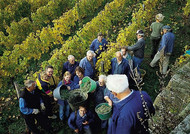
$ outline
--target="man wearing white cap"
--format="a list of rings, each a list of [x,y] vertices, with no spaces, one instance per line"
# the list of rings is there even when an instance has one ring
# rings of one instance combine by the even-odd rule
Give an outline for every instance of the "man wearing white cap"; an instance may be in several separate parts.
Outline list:
[[[164,16],[163,15],[159,13],[160,14],[157,14],[155,18],[156,20],[156,21],[152,23],[150,27],[150,31],[152,31],[150,38],[152,45],[152,51],[151,58],[153,59],[155,54],[156,54],[159,44],[159,43],[161,39],[161,35],[163,24],[161,22],[164,18]]]
[[[138,41],[137,41],[135,45],[131,46],[129,46],[128,45],[127,50],[132,51],[134,52],[133,61],[133,68],[136,68],[136,66],[139,73],[139,67],[142,62],[144,58],[144,51],[145,45],[145,41],[143,37],[144,37],[144,32],[142,30],[138,30],[136,33]]]
[[[150,118],[147,116],[149,115],[145,116],[145,105],[143,105],[142,96],[145,101],[146,105],[147,106],[150,113],[150,114],[154,114],[155,110],[153,106],[152,102],[149,96],[146,92],[142,91],[143,92],[132,90],[130,90],[128,86],[129,86],[128,82],[127,77],[126,75],[109,75],[107,78],[107,82],[106,84],[107,88],[111,91],[113,95],[119,99],[119,102],[115,104],[113,111],[113,116],[112,114],[111,122],[108,129],[108,134],[148,134],[149,132],[145,130],[148,130],[148,123],[145,119]],[[139,115],[142,120],[143,118],[144,124],[143,122],[144,125],[145,126],[141,125],[142,121],[140,123],[139,117],[138,119],[137,114]]]
[[[151,61],[150,65],[151,67],[155,67],[157,62],[158,62],[159,59],[160,61],[161,56],[162,56],[160,52],[162,51],[160,50],[164,50],[164,56],[162,65],[162,69],[160,73],[162,74],[166,74],[167,73],[167,69],[169,64],[169,59],[172,53],[174,45],[175,36],[172,32],[172,30],[170,26],[166,25],[161,29],[163,29],[164,35],[163,34],[162,39],[160,43],[160,47],[158,51],[154,57],[155,58]]]

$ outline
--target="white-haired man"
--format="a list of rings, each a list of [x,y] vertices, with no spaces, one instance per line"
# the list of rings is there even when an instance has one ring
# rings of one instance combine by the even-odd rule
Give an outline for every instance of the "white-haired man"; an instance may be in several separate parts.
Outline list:
[[[128,76],[129,78],[130,76],[130,68],[128,60],[127,61],[124,57],[123,59],[123,55],[121,51],[117,51],[115,54],[115,59],[114,57],[111,61],[111,74],[124,74]]]
[[[68,57],[68,61],[63,64],[62,75],[63,77],[63,74],[67,71],[69,71],[71,74],[71,80],[73,80],[75,75],[75,70],[78,65],[79,67],[79,63],[75,61],[75,57],[73,55],[69,55]]]
[[[36,85],[35,81],[30,80],[26,80],[24,84],[25,84],[25,88],[24,89],[21,93],[19,100],[19,105],[21,113],[25,120],[27,126],[32,133],[39,134],[40,132],[39,128],[38,130],[36,123],[35,125],[35,120],[37,120],[38,124],[45,130],[50,132],[51,127],[46,116],[40,112],[42,111],[40,110],[45,110],[45,107],[43,102],[41,98],[40,90],[36,89]]]
[[[95,74],[96,57],[95,59],[94,55],[95,57],[95,53],[91,50],[88,50],[86,54],[86,58],[85,56],[80,62],[79,66],[84,69],[84,75],[90,77],[90,78],[94,78]]]
[[[106,76],[104,75],[100,75],[98,81],[95,83],[97,83],[97,87],[94,93],[93,94],[94,97],[93,100],[95,102],[95,106],[99,105],[100,103],[104,103],[106,102],[104,98],[104,94],[106,91],[106,84],[105,86],[106,80]],[[101,121],[99,120],[101,127],[101,129],[105,129],[107,126],[107,120],[101,120]],[[99,119],[98,117],[97,119]]]
[[[145,130],[148,130],[148,123],[146,119],[150,117],[146,116],[145,115],[145,107],[144,103],[145,103],[149,110],[150,114],[154,114],[155,110],[153,106],[153,104],[149,96],[146,92],[142,91],[142,92],[129,89],[129,85],[128,83],[127,76],[125,75],[110,75],[107,77],[107,81],[106,85],[109,91],[111,91],[113,95],[119,99],[119,101],[115,104],[110,124],[108,130],[108,134],[136,134],[140,133],[143,134],[147,134],[149,133]],[[142,126],[142,121],[136,116],[138,115],[144,122]],[[145,100],[145,102],[142,101]],[[146,129],[144,127],[145,125]]]

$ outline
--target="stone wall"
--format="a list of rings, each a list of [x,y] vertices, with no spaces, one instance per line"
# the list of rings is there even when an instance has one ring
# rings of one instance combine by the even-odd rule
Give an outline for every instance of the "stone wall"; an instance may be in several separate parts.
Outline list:
[[[184,119],[188,116],[190,115],[190,63],[188,63],[182,67],[174,74],[166,87],[156,98],[154,102],[155,110],[156,108],[156,113],[154,117],[153,118],[153,123],[150,124],[154,124],[154,129],[159,129],[157,130],[161,132],[160,133],[166,133],[170,132]],[[161,129],[165,129],[166,130],[161,130]],[[161,127],[163,128],[158,128]],[[159,132],[155,132],[158,133],[159,133]]]

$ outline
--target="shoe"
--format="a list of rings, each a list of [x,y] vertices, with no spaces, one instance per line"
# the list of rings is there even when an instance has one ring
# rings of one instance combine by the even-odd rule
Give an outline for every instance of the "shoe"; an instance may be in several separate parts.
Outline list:
[[[49,119],[56,119],[58,117],[55,115],[51,115],[53,116],[48,116]]]

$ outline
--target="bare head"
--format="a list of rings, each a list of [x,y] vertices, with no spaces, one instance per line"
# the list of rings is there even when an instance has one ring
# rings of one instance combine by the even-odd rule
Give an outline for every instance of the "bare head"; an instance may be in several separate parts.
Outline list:
[[[70,64],[74,64],[75,62],[75,57],[73,55],[69,55],[68,58],[68,60]]]
[[[36,86],[36,82],[32,80],[26,80],[24,83],[24,84],[28,91],[33,92],[31,91],[35,90]]]
[[[48,65],[45,70],[45,71],[48,76],[48,77],[52,77],[53,73],[53,66],[49,65]]]
[[[93,58],[95,54],[92,50],[88,50],[86,56],[87,54],[87,59],[88,61],[92,61]]]
[[[116,55],[117,62],[121,62],[123,58],[123,53],[122,55],[121,51],[117,51],[115,57]]]
[[[98,32],[98,41],[101,42],[102,42],[103,36],[104,35],[100,32],[99,34]]]
[[[106,82],[106,78],[108,78],[104,75],[100,75],[99,77],[99,81],[98,81],[100,86],[104,86]]]
[[[126,55],[127,51],[127,48],[125,47],[121,47],[121,51],[122,55]]]

